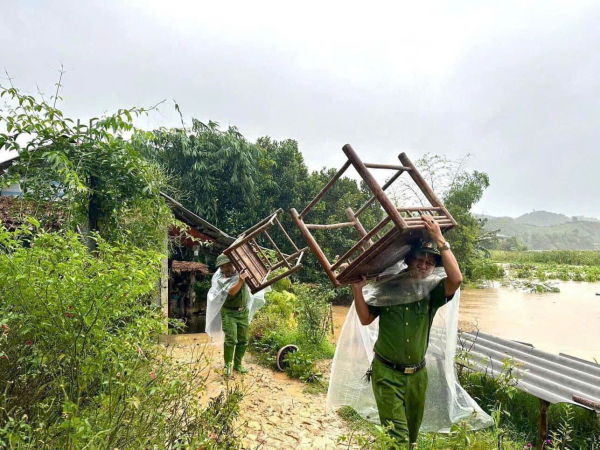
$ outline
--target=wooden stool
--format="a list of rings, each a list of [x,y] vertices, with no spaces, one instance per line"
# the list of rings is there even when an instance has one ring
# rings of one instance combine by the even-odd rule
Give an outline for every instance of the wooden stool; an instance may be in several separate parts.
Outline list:
[[[350,145],[346,144],[343,148],[348,160],[321,191],[300,214],[293,208],[290,212],[293,220],[305,239],[309,247],[335,286],[345,285],[358,281],[364,276],[368,279],[374,278],[381,274],[385,269],[403,259],[410,250],[413,243],[420,238],[426,236],[425,226],[420,216],[424,214],[431,214],[444,232],[458,225],[404,152],[399,155],[401,166],[363,163]],[[323,225],[317,224],[305,224],[304,218],[352,164],[374,195],[355,213],[349,208],[345,210],[350,222]],[[332,265],[309,230],[319,229],[335,229],[344,227],[354,227],[361,239]],[[432,206],[428,207],[408,207],[396,208],[384,191],[404,172],[408,173]],[[376,200],[388,216],[367,233],[358,217]],[[367,169],[390,169],[398,171],[381,187]],[[377,234],[382,231],[386,233],[381,237]]]
[[[308,250],[308,246],[302,249],[298,248],[280,223],[277,217],[284,211],[280,209],[269,216],[240,235],[232,245],[224,251],[238,272],[245,271],[249,274],[246,283],[253,294],[267,287],[279,280],[299,271],[302,267],[301,261]],[[276,223],[296,251],[291,255],[283,254],[267,231]],[[273,247],[273,250],[260,246],[256,241],[260,234],[265,236]],[[274,251],[276,262],[270,261],[265,251]],[[287,268],[284,272],[270,278],[274,271],[283,267]]]

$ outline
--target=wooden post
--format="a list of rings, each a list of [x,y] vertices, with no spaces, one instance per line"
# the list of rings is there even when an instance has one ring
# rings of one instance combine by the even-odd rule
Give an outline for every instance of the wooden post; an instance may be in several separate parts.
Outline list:
[[[549,427],[548,426],[548,408],[550,403],[542,399],[539,399],[539,406],[538,429],[538,434],[536,444],[536,450],[542,450],[544,443],[548,438]]]
[[[193,270],[190,274],[189,296],[189,309],[191,310],[195,307],[196,299],[196,293],[194,287],[194,285],[196,281],[196,274]]]
[[[384,192],[382,188],[370,173],[351,146],[347,144],[343,146],[343,150],[348,158],[359,174],[367,184],[383,208],[396,226],[402,230],[408,227],[400,214]],[[410,171],[411,177],[413,171]]]

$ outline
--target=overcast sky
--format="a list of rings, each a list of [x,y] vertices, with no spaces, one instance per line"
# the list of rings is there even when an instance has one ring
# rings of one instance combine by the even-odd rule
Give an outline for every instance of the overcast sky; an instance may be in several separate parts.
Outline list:
[[[18,88],[35,94],[36,82],[45,93],[52,92],[61,61],[66,69],[63,108],[70,117],[87,118],[122,107],[148,106],[167,98],[167,104],[140,125],[147,128],[178,125],[179,119],[171,104],[176,98],[185,116],[237,126],[249,140],[266,134],[276,139],[296,138],[309,167],[340,166],[345,158],[340,147],[350,142],[366,162],[394,163],[402,150],[414,161],[427,152],[457,157],[471,152],[470,168],[489,173],[491,184],[475,211],[493,215],[517,216],[535,209],[600,217],[600,1],[562,1],[328,2],[111,1],[93,2],[71,1],[0,0],[0,67],[8,70]]]

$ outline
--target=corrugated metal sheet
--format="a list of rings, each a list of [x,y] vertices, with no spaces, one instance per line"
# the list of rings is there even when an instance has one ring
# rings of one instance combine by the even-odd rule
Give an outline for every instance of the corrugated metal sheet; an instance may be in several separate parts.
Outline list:
[[[532,345],[503,339],[482,332],[476,333],[460,332],[458,345],[460,350],[469,350],[468,355],[469,360],[475,370],[496,376],[502,372],[504,359],[510,358],[516,366],[514,374],[518,379],[517,388],[528,393],[551,403],[570,403],[587,408],[600,410],[600,365],[563,354],[556,355],[535,349]]]

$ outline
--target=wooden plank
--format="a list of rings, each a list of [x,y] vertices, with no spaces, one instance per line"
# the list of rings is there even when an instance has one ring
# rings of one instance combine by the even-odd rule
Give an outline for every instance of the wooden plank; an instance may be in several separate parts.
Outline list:
[[[337,229],[347,227],[353,227],[355,223],[351,222],[343,222],[345,223],[327,224],[305,224],[308,229],[311,230],[326,230]]]
[[[389,199],[377,182],[364,165],[352,147],[348,144],[343,146],[343,150],[350,161],[360,175],[369,187],[378,201],[396,226],[400,229],[405,229],[407,225],[393,203]],[[413,175],[413,169],[408,173]]]
[[[258,245],[254,239],[251,240],[251,241],[258,250],[261,256],[263,257],[264,261],[265,267],[270,268],[271,268],[271,264],[267,256],[263,253],[262,248]]]
[[[389,169],[403,171],[408,171],[412,169],[409,167],[394,165],[377,164],[369,163],[364,163],[365,167],[369,168],[378,169]]]
[[[332,271],[335,270],[343,263],[365,243],[369,239],[379,231],[384,228],[391,219],[390,217],[386,217],[375,227],[368,233],[356,244],[341,257],[331,268]]]
[[[242,254],[246,257],[242,259],[246,265],[257,283],[259,283],[263,276],[266,271],[266,269],[262,263],[251,250],[250,246],[246,242],[246,245],[239,247],[240,254]]]
[[[411,169],[408,173],[418,186],[428,200],[433,206],[441,208],[444,215],[446,215],[452,222],[455,227],[457,223],[444,206],[441,201],[429,186],[412,163],[405,153],[400,153],[399,158],[403,165],[410,167]]]
[[[328,183],[320,192],[310,203],[302,212],[299,216],[302,220],[308,213],[320,200],[331,188],[335,183],[348,168],[352,162],[347,161],[338,172],[334,176]]]
[[[377,197],[373,196],[355,213],[356,217],[360,216],[376,199],[376,198]],[[404,171],[399,171],[395,174],[383,185],[382,190],[385,191]]]
[[[246,271],[254,286],[260,283],[261,278],[261,274],[259,270],[255,266],[254,262],[247,256],[247,251],[245,247],[240,247],[235,254],[241,267],[241,270]]]
[[[320,247],[310,232],[306,227],[297,211],[293,208],[289,211],[293,221],[300,231],[311,250],[325,271],[331,282],[336,286],[340,285],[337,280],[335,274],[332,272],[330,264]]]
[[[247,281],[249,286],[252,288],[256,287],[258,283],[253,277],[251,273],[246,269],[247,265],[237,253],[238,252],[232,252],[229,256],[234,266],[239,271],[237,272],[245,271],[250,275]]]

